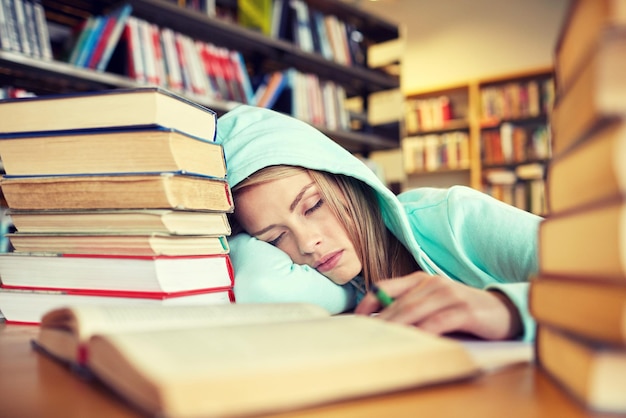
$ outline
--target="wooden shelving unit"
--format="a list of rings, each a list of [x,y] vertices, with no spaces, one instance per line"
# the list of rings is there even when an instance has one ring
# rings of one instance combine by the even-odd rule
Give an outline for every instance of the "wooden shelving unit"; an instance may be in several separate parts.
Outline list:
[[[551,68],[541,68],[493,78],[469,81],[463,84],[410,93],[406,95],[407,106],[406,131],[402,142],[407,173],[407,188],[428,185],[445,186],[463,184],[486,192],[526,210],[542,214],[544,209],[543,194],[543,184],[545,168],[550,158],[550,140],[549,115],[554,99],[553,72]],[[427,148],[420,144],[452,132],[467,135],[468,145],[460,161],[450,164],[442,154],[445,146]],[[439,159],[436,163],[426,164],[429,158]],[[421,155],[430,152],[436,155]],[[414,162],[421,159],[420,164]]]
[[[241,52],[252,71],[263,73],[292,67],[303,72],[313,73],[322,79],[338,83],[345,89],[348,97],[358,96],[365,98],[373,92],[398,88],[400,83],[398,76],[374,69],[357,66],[346,66],[324,58],[320,54],[305,52],[293,43],[267,36],[230,22],[225,22],[196,11],[180,7],[174,2],[162,0],[128,0],[133,8],[133,16],[169,28],[198,40],[208,42]],[[133,88],[143,85],[124,75],[79,68],[58,60],[39,60],[14,52],[0,51],[0,83],[27,89],[39,95],[116,88]],[[396,39],[399,35],[397,27],[339,0],[307,0],[309,5],[324,13],[331,13],[357,27],[364,37],[366,45]],[[74,27],[89,15],[102,14],[120,2],[109,0],[82,1],[62,0],[42,0],[47,20],[66,27]],[[372,150],[391,149],[400,147],[399,129],[387,131],[368,130],[358,131],[330,130],[320,127],[326,133],[350,151],[366,154]],[[193,96],[189,98],[207,106],[221,114],[236,106],[236,102],[213,100]],[[236,1],[217,0],[229,7],[236,7]]]

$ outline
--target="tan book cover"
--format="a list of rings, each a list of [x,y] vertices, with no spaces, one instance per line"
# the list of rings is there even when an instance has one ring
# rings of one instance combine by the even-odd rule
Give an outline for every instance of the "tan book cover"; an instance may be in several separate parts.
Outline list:
[[[1,187],[9,208],[37,210],[46,209],[158,209],[169,208],[174,209],[207,210],[229,212],[234,209],[230,189],[225,180],[171,173],[153,174],[52,176],[34,177],[3,177],[0,181]]]
[[[539,274],[531,281],[529,297],[529,308],[532,315],[540,324],[545,324],[571,332],[596,341],[622,346],[626,346],[626,288],[623,284],[609,283],[601,278],[591,275],[584,278],[574,278],[570,276],[552,276]]]
[[[626,413],[626,351],[601,344],[597,344],[563,333],[556,329],[543,326],[538,328],[537,343],[537,359],[539,366],[561,386],[566,392],[586,406],[595,410],[616,413]]]
[[[106,174],[115,173],[172,172],[184,172],[222,178],[226,176],[226,168],[222,146],[214,142],[193,137],[171,129],[158,129],[121,130],[111,130],[86,132],[72,131],[39,133],[27,136],[0,137],[0,153],[6,174],[11,175]]]

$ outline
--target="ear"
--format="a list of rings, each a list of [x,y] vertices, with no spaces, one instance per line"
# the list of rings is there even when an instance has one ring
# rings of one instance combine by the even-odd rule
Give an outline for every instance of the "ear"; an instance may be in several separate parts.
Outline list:
[[[323,307],[333,314],[344,312],[353,309],[356,305],[356,290],[350,283],[342,286],[336,284],[309,266],[294,264],[288,255],[274,246],[242,233],[229,238],[230,252],[235,274],[235,293],[236,301],[240,303],[297,302],[307,302],[319,305]]]

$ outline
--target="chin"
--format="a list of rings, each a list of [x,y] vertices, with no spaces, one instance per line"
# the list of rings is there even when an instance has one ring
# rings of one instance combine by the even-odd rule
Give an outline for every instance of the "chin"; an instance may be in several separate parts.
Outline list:
[[[333,275],[326,275],[327,278],[333,282],[338,285],[344,285],[348,283],[353,279],[359,275],[360,271],[353,273]]]

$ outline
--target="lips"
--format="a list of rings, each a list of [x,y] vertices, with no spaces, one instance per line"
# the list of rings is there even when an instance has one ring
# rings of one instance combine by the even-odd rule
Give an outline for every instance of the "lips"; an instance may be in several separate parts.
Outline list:
[[[325,256],[316,263],[315,262],[314,268],[321,273],[324,273],[329,271],[336,267],[340,260],[344,252],[340,250],[332,253]]]

